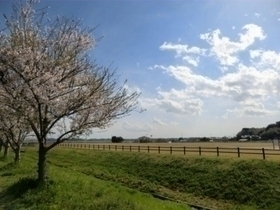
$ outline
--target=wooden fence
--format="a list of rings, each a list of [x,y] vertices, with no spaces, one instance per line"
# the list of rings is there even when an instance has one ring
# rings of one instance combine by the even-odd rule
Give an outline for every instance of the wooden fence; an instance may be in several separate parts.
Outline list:
[[[61,147],[74,148],[87,149],[108,150],[119,151],[142,152],[153,153],[175,154],[188,155],[186,154],[195,155],[200,155],[198,156],[207,155],[211,155],[219,156],[223,155],[229,156],[229,155],[237,157],[241,157],[252,155],[257,156],[265,160],[267,156],[280,156],[280,152],[279,150],[260,148],[243,148],[239,147],[235,148],[217,147],[204,147],[198,146],[200,147],[190,146],[164,146],[160,145],[158,146],[154,145],[148,146],[150,145],[136,145],[112,144],[114,145],[108,144],[101,144],[103,145],[95,144],[71,143],[63,143],[58,145]]]

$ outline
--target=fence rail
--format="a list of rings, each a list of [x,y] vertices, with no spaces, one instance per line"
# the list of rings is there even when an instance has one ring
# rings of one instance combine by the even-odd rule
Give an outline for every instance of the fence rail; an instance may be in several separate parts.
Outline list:
[[[233,155],[238,157],[252,155],[258,156],[265,160],[267,156],[280,156],[280,152],[279,150],[260,148],[245,148],[238,147],[234,148],[218,147],[204,147],[198,146],[200,147],[190,146],[166,146],[158,145],[160,146],[152,145],[135,145],[113,144],[94,144],[72,143],[63,143],[58,145],[61,147],[86,149],[108,150],[119,151],[140,152],[155,153],[162,154],[160,153],[169,154],[180,154],[185,155],[189,154],[202,156],[203,155],[211,155],[219,156],[223,154],[229,155]]]

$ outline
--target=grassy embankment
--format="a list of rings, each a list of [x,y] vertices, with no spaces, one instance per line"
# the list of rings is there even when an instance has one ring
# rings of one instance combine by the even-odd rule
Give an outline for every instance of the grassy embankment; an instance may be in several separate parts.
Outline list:
[[[116,182],[100,180],[92,176],[86,175],[75,169],[76,165],[87,160],[84,155],[73,158],[73,154],[64,151],[60,154],[63,158],[62,162],[74,163],[71,167],[67,168],[56,167],[55,164],[48,163],[48,174],[50,178],[46,186],[39,188],[35,188],[36,184],[35,180],[36,174],[36,153],[34,149],[26,152],[23,156],[22,162],[16,165],[12,161],[0,159],[0,209],[16,210],[21,209],[74,209],[119,210],[139,210],[154,209],[189,210],[189,206],[168,201],[162,201],[152,197],[151,195],[123,186]],[[61,162],[55,156],[51,162]],[[58,151],[54,151],[52,155],[56,156]],[[83,169],[87,169],[86,164]],[[82,164],[79,169],[82,169]]]
[[[266,209],[273,210],[280,209],[280,162],[274,161],[252,160],[239,159],[190,157],[186,158],[175,156],[137,153],[101,151],[61,149],[52,150],[48,158],[48,169],[51,180],[45,189],[26,190],[26,182],[32,187],[33,179],[27,179],[16,184],[12,184],[19,178],[29,176],[34,177],[36,171],[35,150],[28,151],[24,154],[22,163],[16,166],[8,162],[0,161],[0,191],[5,198],[0,199],[0,203],[9,203],[12,198],[14,203],[8,204],[19,208],[29,206],[42,209],[48,206],[54,209],[146,209],[186,209],[185,205],[179,205],[174,203],[159,201],[146,194],[139,193],[138,190],[149,193],[157,193],[174,199],[207,206],[217,209]],[[122,187],[120,184],[128,187]]]

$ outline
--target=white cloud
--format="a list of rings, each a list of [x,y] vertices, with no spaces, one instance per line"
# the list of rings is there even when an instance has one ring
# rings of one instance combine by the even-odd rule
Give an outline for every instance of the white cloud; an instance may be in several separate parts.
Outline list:
[[[249,53],[251,58],[253,59],[260,56],[262,52],[262,50],[250,50]]]
[[[242,27],[244,28],[241,29],[245,30],[245,33],[243,34],[239,34],[240,38],[240,45],[242,50],[245,50],[246,48],[254,43],[255,39],[263,40],[267,37],[266,36],[263,31],[261,27],[254,24],[248,24]]]
[[[181,57],[190,64],[196,67],[198,66],[199,60],[199,55],[206,55],[206,49],[200,48],[195,46],[191,47],[190,47],[187,45],[180,44],[176,44],[164,42],[159,48],[160,50],[175,51],[176,53],[175,57]]]
[[[201,48],[194,46],[195,47],[190,47],[187,45],[180,44],[176,44],[164,42],[159,48],[161,50],[163,50],[176,51],[176,52],[178,56],[182,56],[182,55],[190,53],[191,54],[195,54],[204,55],[206,51],[206,49]]]
[[[218,29],[210,33],[205,33],[200,35],[200,39],[204,40],[210,44],[211,48],[210,52],[211,52],[210,56],[211,55],[215,56],[219,61],[221,65],[227,65],[231,66],[235,64],[239,61],[237,54],[241,51],[243,51],[251,45],[253,44],[256,39],[262,40],[266,37],[261,27],[258,26],[253,24],[248,24],[243,27],[244,33],[240,33],[239,36],[239,41],[236,42],[232,41],[227,37],[221,37],[221,31]]]
[[[250,67],[240,64],[236,67],[237,71],[232,73],[228,73],[216,79],[211,79],[202,75],[195,74],[191,69],[185,66],[170,66],[166,67],[162,66],[156,66],[166,72],[177,80],[185,84],[186,88],[181,90],[172,89],[169,91],[163,91],[159,88],[158,91],[159,97],[155,99],[147,99],[146,103],[151,106],[155,106],[165,111],[180,114],[193,114],[198,115],[202,113],[204,104],[203,100],[207,98],[214,97],[226,98],[238,102],[242,108],[249,105],[243,102],[249,99],[257,104],[268,99],[269,96],[276,96],[279,94],[280,86],[280,77],[278,72],[272,69],[260,70],[254,67]],[[241,113],[251,115],[254,113],[267,114],[271,113],[263,108],[261,109],[253,108],[248,108]]]
[[[275,114],[275,110],[269,110],[276,105],[265,106],[270,99],[277,99],[280,94],[280,53],[272,51],[260,49],[247,51],[247,48],[255,43],[256,40],[262,40],[266,38],[262,28],[253,24],[247,24],[242,28],[243,32],[239,34],[237,41],[233,41],[226,37],[222,37],[219,29],[211,32],[200,35],[200,38],[210,44],[210,49],[203,49],[203,54],[200,47],[189,48],[187,45],[177,45],[165,43],[161,46],[161,50],[174,50],[177,56],[178,54],[189,63],[196,67],[198,62],[193,55],[186,54],[191,52],[198,56],[213,56],[219,60],[221,65],[217,67],[224,73],[221,77],[212,78],[199,74],[195,73],[190,67],[182,65],[171,65],[167,66],[161,65],[156,65],[151,69],[160,69],[166,74],[180,82],[186,87],[179,89],[170,88],[172,89],[165,91],[157,88],[158,98],[147,98],[144,100],[147,105],[171,113],[175,113],[179,115],[200,115],[205,111],[203,106],[208,107],[207,103],[209,99],[228,101],[232,101],[234,105],[229,108],[224,110],[226,118],[230,114],[234,114],[234,116],[261,116]],[[252,64],[246,65],[239,61],[238,55],[242,51],[249,54]],[[201,61],[204,57],[197,57]],[[232,108],[235,104],[236,108]]]
[[[220,69],[222,73],[224,73],[229,70],[228,66],[221,66]]]
[[[135,92],[139,94],[140,92],[141,94],[141,91],[139,87],[135,86],[130,86],[126,84],[125,84],[123,88],[127,90],[126,91],[129,93],[127,94],[131,94]]]
[[[260,13],[255,13],[256,18],[257,17],[260,17]]]
[[[158,94],[159,94],[158,98],[147,98],[142,101],[142,103],[144,103],[146,107],[155,107],[158,109],[160,109],[170,113],[174,113],[180,115],[200,115],[202,111],[203,103],[201,99],[193,97],[184,90],[179,90],[171,89],[171,91],[164,91],[158,90]]]
[[[255,65],[260,68],[265,68],[269,67],[280,70],[280,53],[276,53],[278,52],[267,50],[269,51],[259,50],[251,50],[250,53],[250,57],[252,58]]]
[[[269,115],[277,113],[277,111],[273,111],[265,109],[265,107],[263,103],[251,101],[247,101],[240,103],[240,105],[242,107],[238,108],[230,109],[226,110],[226,114],[222,117],[227,118],[231,115],[236,117],[253,116],[253,117],[256,116],[257,117]]]
[[[199,57],[193,57],[186,55],[183,57],[183,60],[185,60],[190,64],[196,67],[198,66],[199,61]]]
[[[167,126],[168,124],[163,122],[163,121],[154,117],[153,118],[152,122],[161,126]]]

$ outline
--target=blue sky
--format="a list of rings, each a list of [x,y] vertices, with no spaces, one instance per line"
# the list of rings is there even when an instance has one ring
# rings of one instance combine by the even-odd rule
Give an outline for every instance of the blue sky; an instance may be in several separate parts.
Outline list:
[[[96,129],[91,138],[109,138],[113,135],[122,136],[126,138],[135,138],[145,135],[157,138],[161,137],[222,136],[233,136],[244,127],[262,127],[280,120],[280,46],[279,42],[280,34],[280,2],[267,0],[207,0],[170,1],[108,0],[99,1],[89,0],[64,1],[56,0],[41,0],[40,6],[48,5],[49,18],[53,18],[57,15],[62,16],[71,16],[82,18],[85,26],[95,26],[99,25],[93,33],[94,38],[103,37],[91,53],[92,59],[96,59],[98,64],[118,69],[121,81],[128,79],[128,88],[141,92],[138,110],[132,112],[130,116],[120,119],[111,127],[101,132]],[[11,1],[0,0],[0,13],[10,14]],[[148,110],[139,114],[141,108]],[[0,22],[3,27],[3,17]]]

